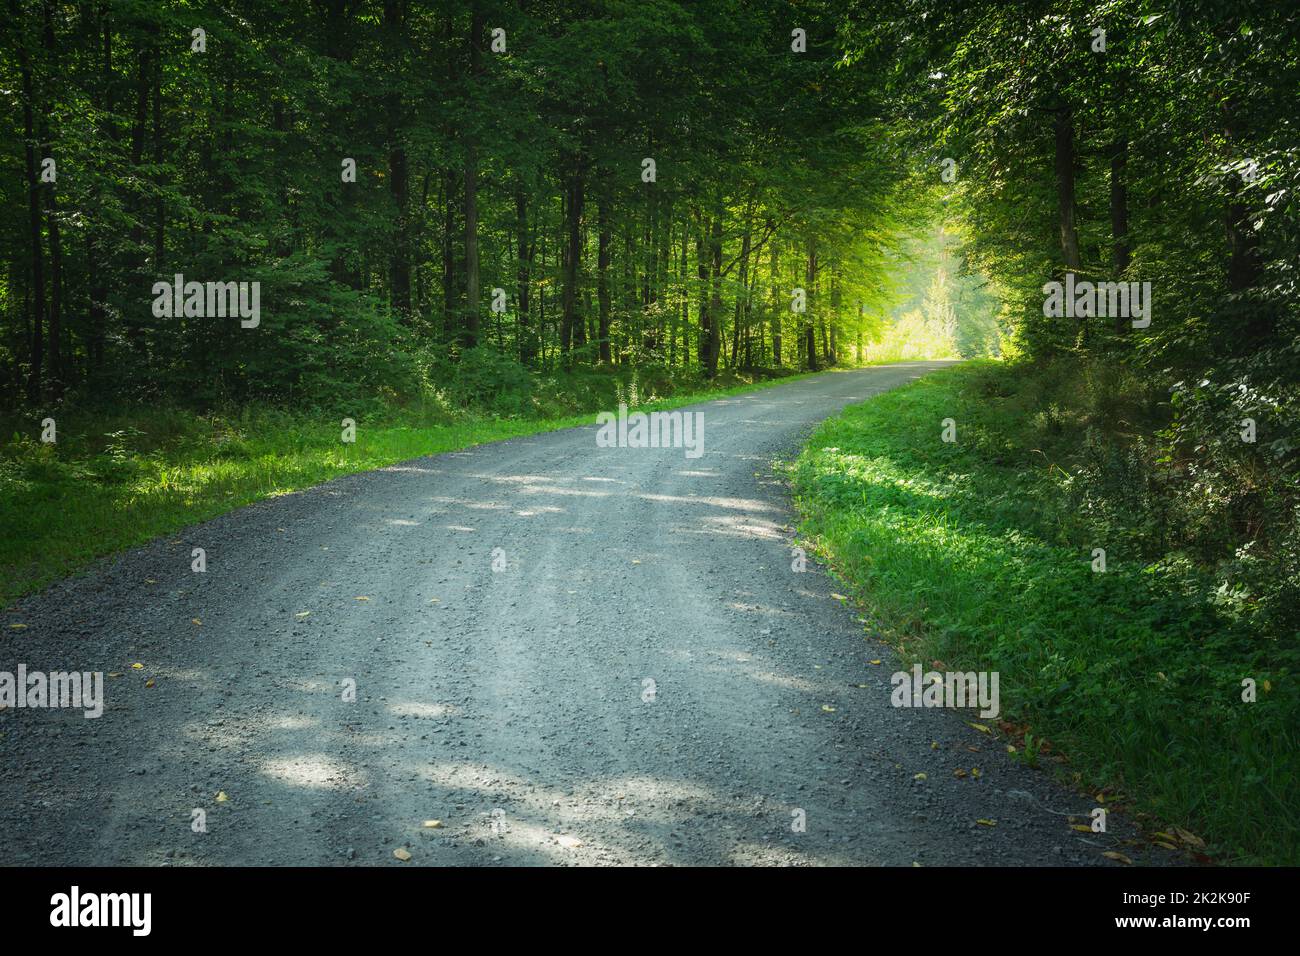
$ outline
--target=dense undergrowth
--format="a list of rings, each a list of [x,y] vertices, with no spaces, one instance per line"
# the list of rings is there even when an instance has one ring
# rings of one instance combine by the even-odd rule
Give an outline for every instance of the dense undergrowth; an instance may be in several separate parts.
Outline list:
[[[1239,453],[1217,466],[1198,445],[1194,458],[1179,454],[1178,434],[1187,418],[1173,415],[1169,393],[1117,365],[1063,358],[1036,366],[990,363],[961,366],[851,408],[819,429],[793,469],[807,534],[870,609],[874,625],[909,659],[1000,673],[1003,719],[1031,758],[1045,748],[1063,756],[1076,781],[1205,838],[1216,860],[1295,864],[1300,858],[1300,699],[1296,691],[1298,615],[1294,476],[1276,465],[1247,480]],[[956,420],[956,442],[941,441],[942,420]],[[1257,701],[1243,702],[1245,679],[1255,681]],[[1097,570],[1098,548],[1105,551],[1105,572]]]

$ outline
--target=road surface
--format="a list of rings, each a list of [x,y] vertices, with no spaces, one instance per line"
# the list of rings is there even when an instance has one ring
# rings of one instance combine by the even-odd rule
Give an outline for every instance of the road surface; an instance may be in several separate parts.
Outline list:
[[[1107,836],[1074,832],[1064,814],[1086,815],[1094,802],[1009,759],[1003,745],[967,725],[972,713],[891,707],[892,652],[871,639],[837,583],[810,559],[806,574],[792,571],[795,515],[772,460],[794,455],[813,425],[846,406],[910,381],[945,363],[906,363],[813,377],[692,407],[704,420],[703,456],[688,459],[682,449],[597,448],[595,426],[543,434],[405,462],[250,506],[118,557],[20,602],[4,619],[28,624],[0,635],[0,669],[105,671],[104,715],[88,720],[77,710],[0,711],[0,864],[280,865],[747,864],[1025,865],[1100,864],[1125,831],[1114,817]],[[194,547],[206,549],[207,572],[190,570]]]

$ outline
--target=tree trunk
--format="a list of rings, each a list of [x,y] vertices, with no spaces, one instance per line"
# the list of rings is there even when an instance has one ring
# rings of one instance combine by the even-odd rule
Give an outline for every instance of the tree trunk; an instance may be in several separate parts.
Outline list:
[[[808,371],[818,370],[814,316],[815,289],[817,278],[817,261],[815,241],[809,239],[805,280],[806,313],[804,322],[805,332],[805,357]]]
[[[456,254],[456,213],[458,205],[457,195],[460,178],[455,169],[448,167],[443,170],[442,286],[443,290],[443,335],[446,342],[451,343],[457,340],[460,334],[460,323],[458,303],[459,295]]]
[[[681,327],[682,339],[682,364],[684,368],[688,368],[690,364],[690,335],[689,304],[690,300],[688,279],[689,271],[689,218],[683,220],[681,244],[681,268],[680,273],[683,290],[682,299]]]
[[[521,181],[516,184],[515,194],[517,261],[518,332],[520,359],[525,366],[532,367],[536,361],[536,347],[530,325],[529,292],[531,266],[529,248],[527,194],[524,185]]]
[[[1075,151],[1072,109],[1064,106],[1055,111],[1055,169],[1057,192],[1060,241],[1065,265],[1071,270],[1078,270],[1081,264],[1076,219],[1074,168],[1075,162]]]
[[[731,366],[736,367],[739,353],[743,327],[747,328],[748,303],[747,299],[748,283],[748,269],[751,246],[751,234],[752,224],[747,211],[742,240],[742,244],[739,262],[739,273],[738,278],[741,291],[737,296],[734,313],[734,320],[731,351]]]
[[[466,138],[464,174],[466,310],[462,341],[464,348],[473,348],[478,340],[480,304],[478,240],[478,218],[477,195],[478,162],[474,134],[470,133]],[[481,72],[482,43],[484,24],[482,11],[476,2],[472,10],[469,42],[470,82],[477,82]]]
[[[409,170],[407,153],[405,149],[401,94],[395,89],[387,95],[385,105],[388,146],[389,184],[395,207],[395,225],[390,266],[390,302],[400,321],[409,324],[411,317],[411,262],[409,206]],[[403,0],[384,0],[384,41],[390,68],[401,72],[405,9]]]
[[[696,251],[697,274],[700,303],[698,310],[699,316],[699,335],[697,354],[700,365],[706,376],[709,376],[708,357],[713,351],[711,317],[710,313],[708,287],[709,273],[708,260],[705,253],[705,234],[708,228],[708,224],[701,214],[697,213]]]
[[[1227,270],[1228,291],[1238,296],[1255,286],[1260,280],[1259,235],[1251,226],[1249,209],[1241,195],[1243,188],[1242,178],[1236,172],[1229,174],[1227,185],[1229,200],[1224,215],[1230,254]],[[1245,315],[1241,327],[1245,343],[1253,348],[1274,335],[1275,330],[1274,317],[1268,308],[1239,301],[1233,306],[1238,314]],[[1240,139],[1234,111],[1230,103],[1223,106],[1225,139],[1231,144]]]
[[[609,339],[611,300],[608,272],[611,259],[611,236],[607,208],[607,199],[602,197],[598,204],[598,333],[600,362],[607,365],[611,364],[611,352]]]
[[[575,336],[575,321],[578,277],[581,255],[581,223],[583,200],[583,178],[580,158],[574,156],[568,164],[568,186],[565,207],[565,214],[567,229],[567,240],[564,259],[562,308],[560,342],[562,355],[566,361]]]
[[[59,228],[56,185],[52,182],[45,188],[47,231],[49,236],[51,281],[49,310],[49,385],[54,398],[62,397],[65,385],[65,377],[62,324],[62,253]],[[46,56],[47,76],[59,75],[60,68],[56,52],[52,12],[53,0],[45,0],[43,7],[43,44]],[[43,144],[42,157],[53,157],[53,148],[49,125],[49,116],[47,112],[42,114],[41,129]],[[45,97],[48,103],[55,100],[54,91],[47,86]]]
[[[709,339],[710,347],[707,357],[706,376],[711,379],[716,376],[722,343],[722,311],[721,284],[723,249],[723,219],[725,210],[720,199],[716,207],[710,234],[710,242],[712,265],[712,273],[710,287],[709,321],[711,326]]]
[[[21,33],[16,39],[23,98],[25,156],[28,187],[29,236],[32,260],[33,320],[30,337],[30,361],[26,391],[29,404],[36,404],[41,397],[44,354],[44,332],[46,308],[43,254],[41,242],[41,209],[33,119],[33,88],[31,66],[23,29],[24,21],[17,0],[10,0],[11,24]]]
[[[161,48],[153,58],[153,94],[152,115],[153,161],[156,167],[161,168],[164,156],[164,150],[162,126],[162,104],[161,89],[163,68]],[[164,266],[165,240],[165,202],[160,194],[154,201],[154,212],[153,263],[155,274],[162,274]]]
[[[96,223],[88,226],[89,242],[87,280],[90,300],[88,313],[89,335],[89,356],[91,369],[97,373],[103,369],[107,316],[107,278],[110,265],[108,247],[102,226]],[[99,104],[104,118],[104,142],[112,146],[116,140],[116,133],[111,118],[115,108],[113,91],[112,50],[112,26],[107,6],[102,8],[102,89]]]
[[[771,325],[772,356],[774,366],[779,368],[782,364],[782,297],[779,285],[779,243],[774,240],[772,244],[771,255],[772,306]]]
[[[1109,200],[1115,274],[1114,281],[1122,281],[1130,262],[1130,250],[1128,242],[1128,202],[1126,182],[1126,170],[1129,145],[1127,139],[1118,138],[1112,148]],[[1116,315],[1114,328],[1117,334],[1126,335],[1131,325],[1127,318]]]

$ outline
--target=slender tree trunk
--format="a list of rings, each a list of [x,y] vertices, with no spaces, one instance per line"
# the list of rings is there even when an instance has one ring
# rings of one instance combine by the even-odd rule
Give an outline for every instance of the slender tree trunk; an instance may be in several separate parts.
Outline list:
[[[1260,278],[1259,233],[1251,227],[1249,209],[1242,195],[1243,183],[1240,175],[1233,173],[1228,176],[1227,187],[1229,198],[1225,214],[1225,223],[1230,254],[1227,270],[1228,287],[1231,293],[1240,295],[1258,284]],[[1236,306],[1246,315],[1241,327],[1245,343],[1254,348],[1273,336],[1276,328],[1273,314],[1268,307],[1249,306],[1243,302]],[[1239,141],[1240,135],[1235,110],[1229,102],[1223,108],[1225,138],[1230,144]]]
[[[710,247],[712,263],[712,271],[709,309],[711,328],[709,340],[710,348],[707,358],[706,376],[711,379],[716,376],[722,345],[722,311],[721,284],[723,249],[723,228],[724,206],[719,198],[712,222],[710,237]]]
[[[697,213],[696,251],[697,274],[700,303],[698,310],[699,318],[699,334],[697,353],[700,365],[706,376],[710,375],[708,366],[709,356],[713,353],[712,330],[709,302],[709,266],[705,251],[705,234],[708,229],[708,222],[701,214]]]
[[[1130,263],[1130,250],[1128,242],[1128,202],[1126,178],[1128,139],[1118,138],[1113,145],[1111,158],[1109,199],[1112,233],[1115,281],[1121,281]],[[1114,327],[1117,334],[1125,335],[1130,327],[1129,320],[1121,316],[1115,316]]]
[[[841,301],[840,278],[840,265],[837,260],[831,274],[831,298],[830,311],[826,323],[829,333],[829,342],[826,352],[827,361],[832,365],[838,364],[837,341],[837,326],[840,321]]]
[[[1057,191],[1059,232],[1064,263],[1069,270],[1079,270],[1081,261],[1076,223],[1075,185],[1074,167],[1075,163],[1075,148],[1072,109],[1063,105],[1055,112],[1055,170]]]
[[[161,168],[164,156],[161,84],[163,72],[162,52],[160,48],[153,58],[153,92],[152,115],[153,161],[156,168]],[[154,228],[153,247],[154,269],[156,274],[162,274],[164,267],[165,243],[165,202],[160,194],[154,201]]]
[[[580,158],[575,156],[569,160],[567,172],[568,187],[565,208],[567,231],[567,241],[564,259],[563,291],[561,325],[561,351],[566,361],[575,337],[575,321],[578,277],[581,258],[581,224],[583,201],[583,177]]]
[[[89,331],[89,356],[92,372],[97,373],[103,370],[107,315],[107,278],[110,266],[108,246],[102,225],[95,223],[88,226],[90,248],[88,254],[87,284],[90,296],[88,317]],[[102,50],[102,87],[98,104],[104,117],[104,142],[110,146],[116,142],[116,132],[111,117],[114,111],[112,56],[112,27],[108,5],[101,8]]]
[[[62,320],[62,251],[59,228],[56,183],[41,186],[45,194],[47,231],[49,236],[50,266],[49,338],[49,384],[52,394],[57,398],[63,394],[66,378],[64,363]],[[43,7],[43,44],[46,60],[46,76],[51,77],[60,74],[60,66],[55,47],[55,37],[53,25],[53,0],[45,0]],[[53,142],[50,130],[48,112],[44,112],[41,121],[42,157],[53,157]],[[55,102],[55,91],[47,80],[44,98],[47,102]]]
[[[147,131],[149,96],[152,83],[152,62],[153,50],[149,40],[141,38],[136,45],[137,59],[136,100],[131,143],[131,163],[141,181],[148,177],[142,169]],[[127,281],[133,286],[143,285],[147,277],[147,254],[144,249],[146,209],[145,200],[137,193],[132,193],[129,203],[132,220],[130,232],[129,263]],[[126,336],[136,353],[143,359],[146,349],[144,321],[137,319],[125,321]]]
[[[521,363],[532,368],[536,361],[536,347],[530,325],[529,300],[530,272],[527,192],[522,181],[516,184],[515,195],[517,260],[518,336]]]
[[[1057,192],[1060,241],[1066,272],[1077,272],[1081,267],[1081,259],[1076,221],[1075,167],[1076,154],[1072,108],[1064,105],[1057,109],[1054,120],[1055,142],[1054,162]],[[1079,317],[1078,322],[1078,341],[1085,344],[1087,337],[1087,318]]]
[[[779,368],[782,364],[782,297],[779,285],[779,243],[773,239],[771,253],[772,308],[771,327],[772,355],[774,366]]]
[[[855,359],[855,364],[859,366],[863,365],[863,335],[864,313],[864,304],[859,300],[858,307],[858,322],[856,332]]]
[[[600,362],[607,365],[611,364],[611,354],[609,337],[610,326],[611,299],[608,273],[611,260],[611,235],[607,207],[608,201],[603,195],[598,204],[598,311],[598,331]]]
[[[390,188],[395,208],[395,224],[390,265],[390,304],[401,321],[409,324],[411,317],[411,268],[408,158],[405,146],[404,122],[401,94],[395,85],[393,91],[386,96],[385,108],[389,154],[388,159]],[[385,47],[390,68],[400,73],[404,61],[405,3],[401,0],[384,0],[383,13]]]
[[[689,218],[683,220],[681,244],[681,264],[680,273],[683,292],[682,297],[681,329],[682,339],[682,368],[689,368],[690,362],[690,331],[689,308],[690,299],[689,288]]]
[[[480,306],[477,191],[478,163],[475,138],[472,132],[466,138],[466,150],[464,170],[465,196],[465,244],[466,308],[462,343],[465,348],[473,348],[478,340]],[[477,83],[481,73],[481,65],[484,18],[479,5],[475,3],[472,10],[469,43],[470,77],[472,83]]]
[[[742,328],[747,326],[747,310],[748,268],[751,245],[751,235],[752,223],[747,210],[743,232],[738,275],[741,292],[737,296],[735,305],[731,352],[731,366],[736,367],[742,334]]]
[[[32,267],[33,317],[30,336],[29,367],[26,392],[28,403],[35,405],[41,397],[44,354],[44,335],[46,308],[43,252],[41,238],[41,209],[33,117],[33,104],[34,96],[31,65],[23,29],[24,20],[17,0],[10,0],[11,24],[19,33],[16,42],[23,95],[23,110],[25,155],[28,189],[29,235]]]
[[[443,206],[442,254],[443,320],[443,333],[446,343],[452,343],[460,337],[460,326],[458,302],[459,296],[459,283],[456,266],[456,213],[458,205],[458,187],[460,179],[455,169],[449,167],[443,170],[442,182]]]
[[[804,322],[805,332],[805,356],[808,370],[817,371],[815,323],[815,293],[817,278],[817,257],[815,240],[809,240],[805,281],[805,290],[807,311]]]

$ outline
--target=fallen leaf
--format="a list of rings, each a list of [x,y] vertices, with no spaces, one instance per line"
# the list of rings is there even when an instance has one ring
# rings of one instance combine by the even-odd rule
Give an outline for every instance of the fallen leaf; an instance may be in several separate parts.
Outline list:
[[[131,665],[132,669],[137,669],[135,670],[143,669],[144,664],[137,662]]]
[[[832,713],[836,712],[836,708],[829,705],[822,705],[821,709],[825,712]]]
[[[923,772],[920,772],[914,775],[914,780],[924,780],[928,779],[927,774]]]
[[[977,768],[972,768],[971,773],[972,778],[978,779],[978,778],[982,777],[982,772]]]
[[[308,611],[303,611],[305,612],[300,612],[294,615],[299,619],[307,617],[312,612]]]
[[[1175,850],[1178,848],[1176,846],[1170,843],[1163,841],[1155,840],[1157,841],[1152,841],[1154,845],[1170,850]]]
[[[119,672],[111,672],[107,674],[107,677],[112,678],[119,678],[124,675]]]
[[[1132,859],[1117,851],[1105,851],[1102,855],[1106,858],[1128,865],[1132,865]]]
[[[8,626],[12,629],[25,629],[29,626],[24,623],[12,623]]]
[[[393,856],[399,860],[405,862],[411,860],[412,856],[410,852],[403,848],[399,847],[393,851]]]
[[[441,820],[427,820],[422,823],[422,827],[432,829],[441,828],[443,825]]]
[[[1178,827],[1172,827],[1173,831],[1178,837],[1180,841],[1186,844],[1200,848],[1204,847],[1205,843],[1201,838],[1182,828]]]
[[[840,601],[844,601],[848,599],[843,595],[832,592],[830,597]]]
[[[1072,824],[1071,829],[1081,832],[1088,833],[1092,832],[1091,827],[1085,824]]]
[[[987,819],[977,819],[976,823],[984,826],[993,827],[997,825],[995,820]]]
[[[985,734],[991,734],[991,730],[988,726],[981,724],[971,722],[967,722],[969,726]]]
[[[146,681],[145,688],[153,688],[155,685],[155,679],[151,678]]]
[[[197,618],[193,618],[192,623],[197,626],[201,626],[202,624],[201,620]]]
[[[954,771],[954,777],[959,778],[964,778],[968,775],[967,771],[961,768],[956,768]]]
[[[371,599],[367,596],[357,596],[354,600],[361,601],[368,601]]]
[[[229,798],[227,794],[223,791],[219,791],[215,798],[215,802],[220,803],[229,802]]]
[[[869,661],[870,664],[878,666],[883,662],[879,659],[874,659]]]

